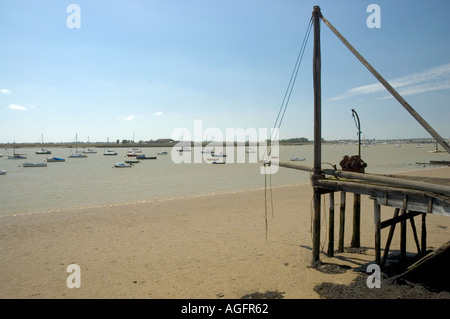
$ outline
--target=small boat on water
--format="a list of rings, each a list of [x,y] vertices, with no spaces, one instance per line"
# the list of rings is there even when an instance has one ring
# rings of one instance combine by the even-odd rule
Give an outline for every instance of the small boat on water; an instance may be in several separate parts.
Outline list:
[[[129,150],[128,149],[128,153],[142,154],[142,150],[138,148],[133,148]]]
[[[22,165],[22,167],[47,167],[47,163],[45,162],[40,163],[28,162],[23,162]]]
[[[70,154],[69,157],[70,158],[87,158],[87,155],[83,153],[79,153],[77,149],[77,135],[76,133],[75,142],[75,153]]]
[[[156,155],[168,155],[168,152],[166,151],[161,151],[156,153],[158,154]]]
[[[137,157],[138,154],[135,152],[127,152],[126,155],[128,157]]]
[[[291,161],[303,161],[306,159],[304,158],[294,157],[289,160]]]
[[[12,155],[14,156],[8,156],[8,159],[26,159],[27,157],[23,154],[19,154],[15,153],[15,154]]]
[[[117,152],[108,149],[108,151],[104,152],[103,155],[107,156],[111,156],[118,155]]]
[[[26,159],[27,157],[23,154],[16,153],[15,148],[15,141],[14,143],[13,150],[13,154],[12,156],[8,156],[8,159]]]
[[[0,175],[5,175],[7,172],[7,170],[0,170]]]
[[[51,151],[43,148],[41,150],[34,152],[37,154],[51,154]]]
[[[51,151],[47,149],[41,148],[41,150],[39,151],[34,152],[37,154],[51,154]],[[43,145],[43,134],[41,134],[41,142]]]
[[[136,159],[157,159],[157,157],[155,156],[147,156],[144,154],[140,155],[138,155],[137,154]]]
[[[49,157],[51,158],[47,158],[46,161],[49,162],[65,162],[65,159],[64,158],[56,157]]]
[[[129,160],[125,160],[125,163],[131,164],[135,164],[140,163],[140,161],[136,159],[133,159]]]
[[[75,153],[77,154],[73,154],[69,155],[69,158],[87,158],[87,155],[83,153]]]
[[[225,157],[228,155],[221,153],[219,153],[211,152],[211,156],[221,157]]]
[[[88,149],[87,151],[83,151],[82,153],[89,154],[95,154],[98,152],[94,150],[93,150],[89,148]]]
[[[131,168],[132,166],[132,164],[131,164],[120,162],[121,163],[117,163],[112,167],[117,168]]]

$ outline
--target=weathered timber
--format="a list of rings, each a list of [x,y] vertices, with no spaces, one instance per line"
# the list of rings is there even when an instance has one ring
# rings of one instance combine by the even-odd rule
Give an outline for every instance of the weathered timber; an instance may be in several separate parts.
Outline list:
[[[338,178],[345,178],[359,180],[374,183],[378,183],[389,186],[396,186],[400,187],[426,191],[450,196],[450,179],[436,178],[437,179],[428,178],[428,179],[410,176],[384,175],[365,173],[358,173],[346,171],[330,169],[323,169],[321,174],[334,176]],[[313,171],[313,167],[286,162],[280,162],[278,165],[282,167],[294,169],[311,172]],[[420,180],[426,180],[426,182]]]
[[[386,241],[386,244],[382,260],[381,263],[382,268],[385,264],[386,263],[390,247],[390,246],[393,236],[395,230],[396,224],[392,224]],[[395,218],[399,215],[400,209],[398,208],[396,208],[394,212],[394,214],[393,218]]]
[[[379,204],[374,200],[374,215],[375,235],[375,256],[376,264],[380,265],[381,263],[381,208]]]
[[[328,235],[329,233],[328,252],[328,256],[333,257],[334,255],[334,192],[330,192],[332,193],[329,193],[329,228]]]
[[[338,251],[343,253],[344,249],[344,245],[345,225],[345,218],[346,198],[346,193],[342,191],[340,193],[341,197],[340,198],[340,217],[339,234]]]
[[[418,190],[366,183],[344,180],[346,181],[335,179],[318,179],[315,183],[316,187],[320,187],[328,190],[341,191],[356,193],[364,195],[368,195],[376,198],[380,204],[393,207],[402,207],[403,195],[408,195],[408,209],[421,212],[427,212],[428,204],[428,198],[433,198],[432,213],[446,216],[450,216],[450,197],[442,196],[429,192],[425,192]],[[388,197],[384,196],[389,193]]]
[[[314,32],[313,55],[313,78],[314,100],[314,164],[312,180],[313,184],[321,176],[321,59],[320,36],[320,18],[321,14],[319,6],[314,6],[312,15]],[[321,195],[320,190],[315,186],[313,198],[314,202],[313,231],[313,249],[312,264],[314,265],[320,261],[320,226],[321,204]]]

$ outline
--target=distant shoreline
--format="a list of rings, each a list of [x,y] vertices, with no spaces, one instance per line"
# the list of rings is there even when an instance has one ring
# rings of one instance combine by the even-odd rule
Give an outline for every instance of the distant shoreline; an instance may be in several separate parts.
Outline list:
[[[196,146],[197,142],[181,141],[164,142],[164,143],[156,141],[145,141],[143,142],[118,143],[116,142],[77,142],[78,147],[107,148],[118,148],[169,147],[177,146],[178,143],[182,143],[191,144],[192,147]],[[74,146],[74,142],[49,142],[45,143],[37,142],[27,142],[17,143],[10,142],[6,143],[0,143],[0,149],[13,148],[70,148]],[[367,144],[367,145],[384,143],[391,144],[435,144],[436,142],[431,139],[386,139],[384,140],[371,140],[361,144]],[[234,146],[258,146],[258,143],[250,142],[243,143],[234,141],[228,142],[227,141],[219,142],[203,141],[201,143],[202,147],[218,145],[228,145],[234,142]],[[357,144],[358,140],[344,139],[338,140],[325,140],[321,143],[325,145],[342,144]],[[288,146],[312,145],[315,142],[311,141],[296,143],[298,142],[290,142],[290,139],[279,141],[279,145]]]

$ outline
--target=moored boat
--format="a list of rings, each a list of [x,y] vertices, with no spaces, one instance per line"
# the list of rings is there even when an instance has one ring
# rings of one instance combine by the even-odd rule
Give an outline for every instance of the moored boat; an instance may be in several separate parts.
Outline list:
[[[22,165],[22,167],[47,167],[47,163],[45,162],[33,163],[35,162],[23,162]]]
[[[137,154],[136,159],[157,159],[157,157],[155,156],[147,156],[144,154],[140,155],[138,155]]]
[[[0,170],[0,175],[5,175],[7,172],[7,170]]]
[[[122,163],[117,163],[112,167],[117,168],[131,168],[132,166],[132,164],[125,163],[121,162]]]
[[[37,154],[51,154],[51,151],[43,148],[41,150],[34,152]]]
[[[108,149],[108,151],[104,152],[104,154],[102,155],[111,156],[117,155],[117,152]]]
[[[64,158],[54,157],[49,157],[51,158],[47,158],[46,161],[49,162],[65,162],[65,159]]]

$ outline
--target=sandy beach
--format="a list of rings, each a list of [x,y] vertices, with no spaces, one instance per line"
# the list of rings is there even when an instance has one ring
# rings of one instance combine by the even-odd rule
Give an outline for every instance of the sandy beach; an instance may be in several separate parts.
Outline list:
[[[373,201],[362,196],[361,243],[367,249],[364,254],[340,253],[333,258],[322,255],[323,262],[346,265],[349,269],[341,273],[325,273],[311,267],[311,239],[312,189],[310,183],[272,188],[273,213],[267,196],[268,214],[266,235],[265,205],[266,201],[264,188],[248,191],[99,207],[91,207],[0,217],[0,299],[29,298],[84,298],[235,299],[258,292],[280,292],[285,299],[320,299],[315,287],[325,282],[344,285],[348,285],[359,275],[357,270],[374,261]],[[427,218],[428,237],[427,242],[429,248],[436,248],[449,240],[450,218],[430,214]],[[69,289],[66,283],[69,274],[66,267],[71,264],[79,265],[81,273],[81,287]],[[413,175],[444,177],[450,178],[450,168],[446,167],[407,173]],[[351,207],[353,198],[350,194],[347,198],[346,233],[345,247],[351,246]],[[328,201],[324,199],[322,235],[323,251],[327,248],[327,219]],[[417,251],[412,234],[408,231],[408,253]],[[393,208],[382,207],[382,220],[392,217]],[[394,250],[399,250],[398,231],[390,247]],[[382,247],[387,237],[387,230],[382,231]],[[339,200],[335,202],[338,210]],[[338,216],[335,234],[338,228]]]

